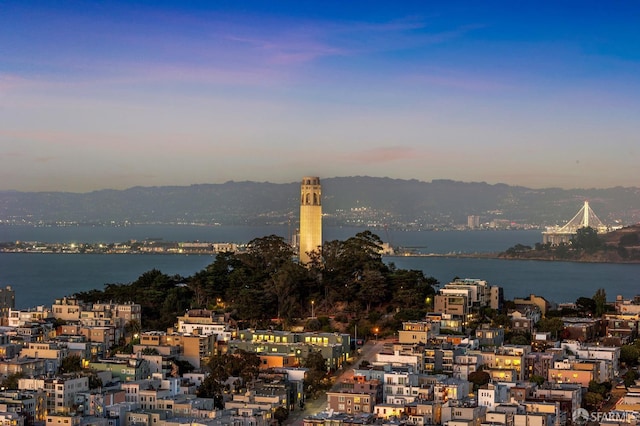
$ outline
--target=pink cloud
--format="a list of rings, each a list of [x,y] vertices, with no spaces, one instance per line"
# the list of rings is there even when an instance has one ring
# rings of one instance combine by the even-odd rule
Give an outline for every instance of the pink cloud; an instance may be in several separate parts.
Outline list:
[[[423,156],[423,153],[413,147],[401,146],[396,146],[392,147],[380,147],[339,155],[338,158],[348,161],[363,164],[372,164],[387,163],[408,160],[414,160]]]

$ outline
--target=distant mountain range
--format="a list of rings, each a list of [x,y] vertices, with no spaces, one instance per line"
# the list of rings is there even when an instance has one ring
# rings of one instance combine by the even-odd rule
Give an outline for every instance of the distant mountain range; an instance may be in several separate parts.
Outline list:
[[[609,224],[631,225],[640,222],[640,189],[619,187],[604,189],[577,189],[565,190],[557,188],[537,189],[502,184],[470,183],[447,180],[436,180],[429,182],[356,176],[322,179],[323,193],[323,209],[326,225],[369,225],[424,228],[435,227],[448,227],[466,224],[468,215],[479,215],[482,223],[549,225],[562,224],[572,218],[587,200],[600,219]],[[88,223],[192,223],[232,225],[258,225],[297,222],[299,201],[299,182],[280,184],[261,182],[230,182],[220,184],[203,184],[187,186],[135,187],[124,190],[102,190],[85,193],[0,191],[0,221],[11,224],[67,222]]]

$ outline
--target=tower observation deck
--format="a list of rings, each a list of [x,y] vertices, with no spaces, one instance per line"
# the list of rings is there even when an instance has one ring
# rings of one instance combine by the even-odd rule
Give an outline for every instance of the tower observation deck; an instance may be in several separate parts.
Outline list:
[[[564,243],[569,243],[572,237],[577,233],[578,229],[586,227],[590,227],[594,229],[599,233],[605,233],[610,231],[611,229],[600,220],[590,207],[588,201],[585,201],[583,207],[578,211],[574,217],[563,226],[548,227],[543,233],[543,244],[550,243],[553,245],[558,245]]]

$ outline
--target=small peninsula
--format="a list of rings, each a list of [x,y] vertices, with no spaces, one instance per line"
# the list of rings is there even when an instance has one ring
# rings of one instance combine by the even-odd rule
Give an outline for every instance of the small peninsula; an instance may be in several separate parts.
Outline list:
[[[595,229],[588,227],[580,228],[569,244],[556,245],[537,243],[533,247],[521,244],[517,244],[503,252],[498,254],[497,258],[509,259],[588,262],[611,263],[640,263],[640,224],[637,224],[599,235]]]

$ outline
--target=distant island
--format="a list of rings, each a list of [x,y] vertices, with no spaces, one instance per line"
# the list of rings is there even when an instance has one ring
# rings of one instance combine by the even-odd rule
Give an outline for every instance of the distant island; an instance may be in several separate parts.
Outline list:
[[[533,247],[526,245],[518,244],[497,255],[498,258],[556,261],[592,262],[605,263],[640,263],[640,223],[603,234],[599,234],[593,229],[589,227],[580,229],[569,244],[554,245],[538,243]]]

